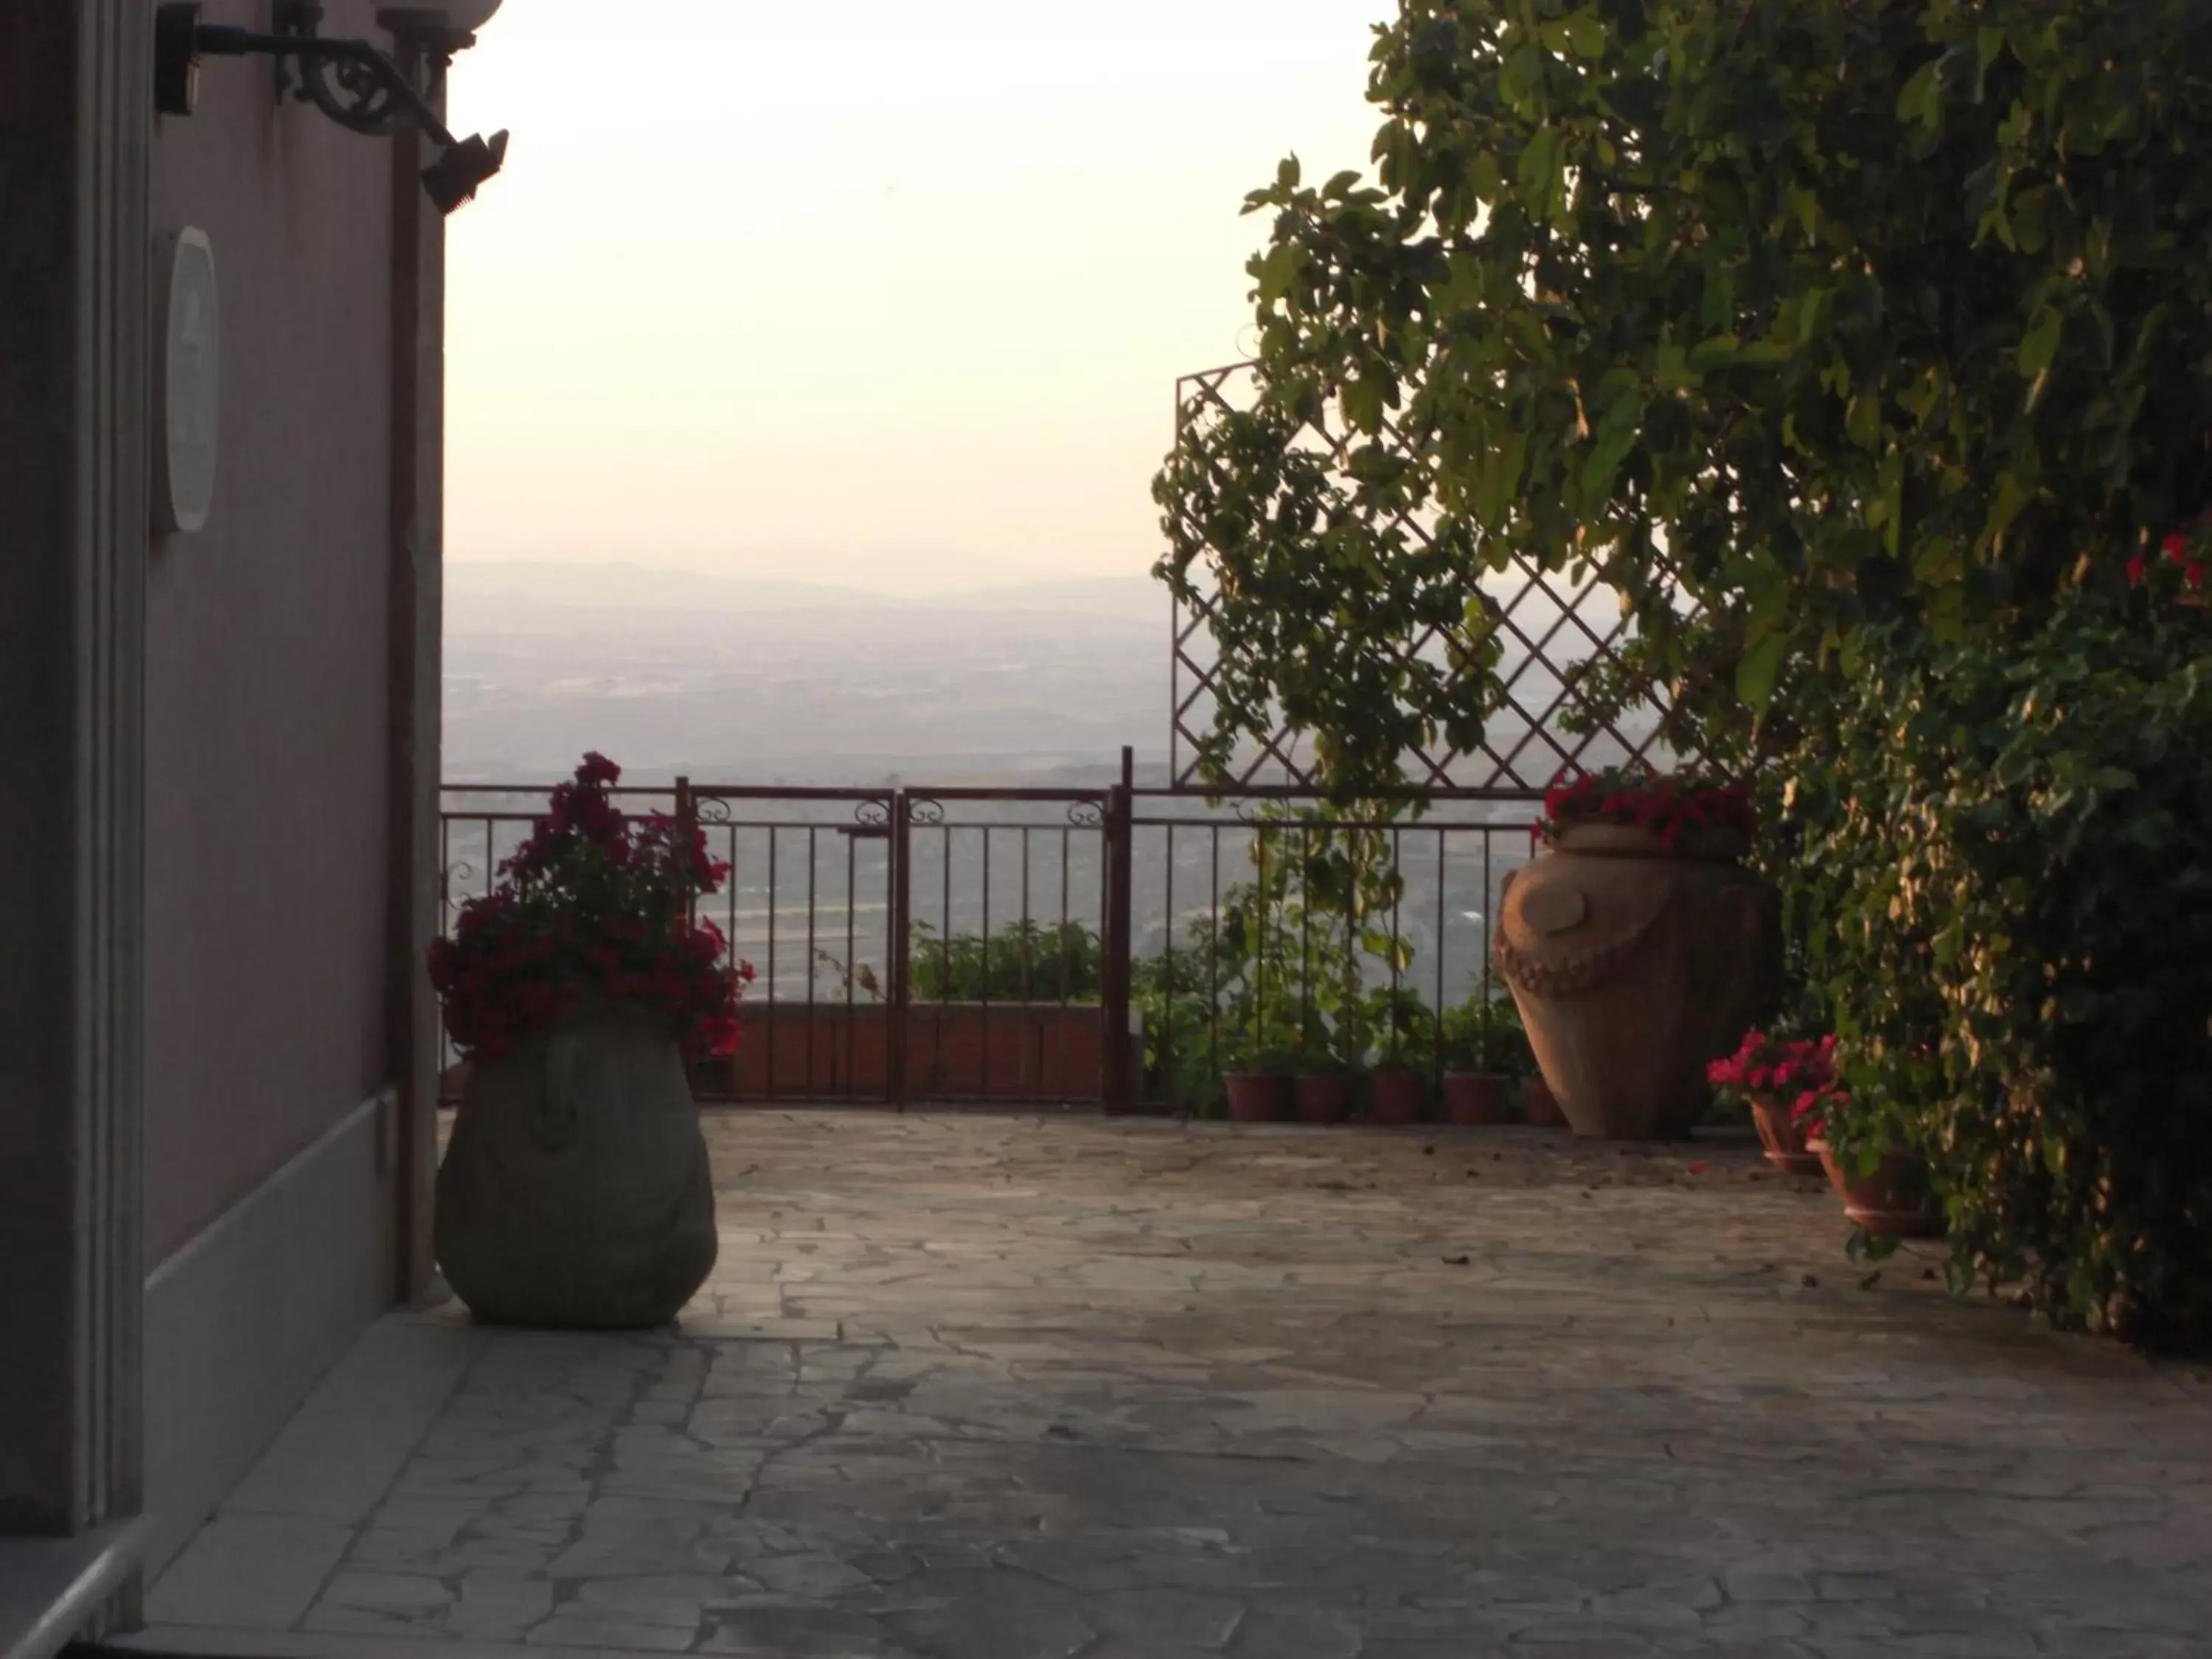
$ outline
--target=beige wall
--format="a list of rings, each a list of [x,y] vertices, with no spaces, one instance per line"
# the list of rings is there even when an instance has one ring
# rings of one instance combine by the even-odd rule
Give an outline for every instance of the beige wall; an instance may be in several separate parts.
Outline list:
[[[214,509],[203,533],[155,540],[148,594],[146,1165],[148,1267],[156,1267],[386,1084],[392,447],[392,143],[347,132],[307,106],[276,106],[267,59],[209,59],[196,116],[160,122],[152,152],[151,223],[156,239],[189,224],[208,233],[217,260],[223,331],[221,461]],[[328,9],[325,32],[374,34],[371,5],[340,0]],[[216,0],[209,21],[260,25],[266,8],[252,0]]]

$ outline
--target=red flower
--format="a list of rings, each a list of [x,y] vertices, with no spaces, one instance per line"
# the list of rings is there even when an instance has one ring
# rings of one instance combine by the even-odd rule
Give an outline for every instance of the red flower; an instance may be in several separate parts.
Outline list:
[[[1658,777],[1634,769],[1615,769],[1596,775],[1560,773],[1545,793],[1545,830],[1555,833],[1562,826],[1578,822],[1608,823],[1636,827],[1656,836],[1669,847],[1678,846],[1686,828],[1724,827],[1748,836],[1756,830],[1747,796],[1740,786],[1714,786],[1692,777]]]
[[[495,1056],[509,1053],[521,1038],[565,1017],[586,994],[642,1004],[665,1015],[694,1054],[735,1043],[737,999],[753,975],[750,965],[729,961],[727,940],[711,922],[694,924],[688,915],[693,899],[713,888],[728,869],[708,857],[704,831],[660,815],[634,821],[615,806],[607,792],[621,775],[619,768],[595,753],[553,792],[531,836],[498,869],[501,886],[463,907],[449,938],[433,946],[427,965],[445,1010],[448,1034],[464,1053]]]

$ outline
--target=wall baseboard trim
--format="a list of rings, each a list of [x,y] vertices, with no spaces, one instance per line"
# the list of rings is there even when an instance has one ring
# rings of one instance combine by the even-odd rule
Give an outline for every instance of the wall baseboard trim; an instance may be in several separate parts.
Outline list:
[[[392,1204],[384,1137],[394,1105],[389,1090],[360,1105],[160,1266],[145,1284],[144,1367],[147,1577],[155,1577],[234,1487],[329,1371],[391,1303]]]
[[[143,1522],[125,1522],[78,1537],[55,1540],[0,1540],[0,1659],[52,1659],[92,1626],[106,1604],[123,1589],[141,1562],[145,1531]]]

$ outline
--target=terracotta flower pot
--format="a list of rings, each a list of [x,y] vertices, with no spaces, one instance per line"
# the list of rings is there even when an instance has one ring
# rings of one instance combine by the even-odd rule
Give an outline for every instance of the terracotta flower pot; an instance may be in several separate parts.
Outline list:
[[[1402,1127],[1421,1121],[1427,1102],[1425,1079],[1416,1072],[1402,1067],[1391,1067],[1375,1073],[1370,1082],[1370,1104],[1375,1119],[1381,1123]]]
[[[1337,1123],[1349,1116],[1352,1095],[1350,1079],[1337,1073],[1308,1073],[1297,1075],[1293,1083],[1297,1117],[1307,1123]]]
[[[1224,1078],[1229,1117],[1233,1122],[1261,1123],[1278,1121],[1285,1115],[1289,1091],[1287,1079],[1279,1074],[1262,1073],[1229,1073]]]
[[[1794,1176],[1820,1176],[1825,1172],[1821,1158],[1809,1149],[1795,1122],[1790,1108],[1768,1097],[1753,1096],[1750,1102],[1751,1113],[1767,1160],[1783,1173]]]
[[[682,1055],[664,1020],[644,1010],[615,1006],[581,1012],[524,1041],[511,1055],[475,1062],[435,1184],[434,1245],[439,1266],[457,1297],[481,1322],[565,1329],[641,1329],[669,1324],[706,1279],[717,1257],[718,1236],[708,1155]]]
[[[1620,1139],[1683,1138],[1710,1097],[1705,1065],[1727,1049],[1771,1005],[1780,968],[1779,906],[1771,888],[1734,863],[1741,839],[1723,834],[1670,849],[1650,833],[1623,826],[1589,823],[1561,830],[1553,851],[1512,872],[1493,939],[1493,954],[1520,1009],[1536,1060],[1565,1117],[1580,1135]]]
[[[1445,1115],[1448,1121],[1458,1127],[1489,1127],[1504,1122],[1508,1079],[1498,1075],[1480,1073],[1446,1073],[1443,1084]]]
[[[1863,1177],[1844,1169],[1826,1141],[1814,1139],[1807,1149],[1817,1157],[1832,1187],[1843,1200],[1847,1217],[1873,1235],[1903,1239],[1937,1238],[1947,1231],[1944,1218],[1927,1200],[1913,1196],[1920,1166],[1917,1159],[1906,1152],[1887,1152],[1875,1174]]]
[[[1523,1085],[1523,1109],[1527,1121],[1531,1127],[1568,1127],[1569,1122],[1548,1083],[1541,1076],[1531,1076]]]

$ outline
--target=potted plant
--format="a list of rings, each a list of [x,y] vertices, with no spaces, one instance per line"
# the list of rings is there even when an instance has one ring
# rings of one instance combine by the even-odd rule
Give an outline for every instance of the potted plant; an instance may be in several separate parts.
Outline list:
[[[1843,1201],[1845,1215],[1870,1237],[1881,1241],[1942,1237],[1948,1228],[1923,1160],[1905,1148],[1897,1126],[1882,1112],[1855,1109],[1851,1095],[1833,1079],[1805,1092],[1792,1109],[1795,1124],[1808,1151],[1816,1156],[1833,1189]]]
[[[1324,1032],[1310,1033],[1297,1047],[1291,1085],[1296,1113],[1300,1121],[1318,1124],[1340,1122],[1349,1117],[1358,1067],[1334,1048]]]
[[[1285,1010],[1285,1025],[1290,1032],[1290,1102],[1292,1114],[1303,1124],[1339,1124],[1352,1115],[1352,1097],[1367,1044],[1362,1010],[1341,1006],[1333,1027],[1317,1006]]]
[[[1505,1122],[1508,1100],[1516,1082],[1529,1072],[1531,1062],[1517,1007],[1508,995],[1474,996],[1445,1013],[1443,1091],[1446,1120],[1460,1127],[1486,1127]]]
[[[1709,1099],[1705,1066],[1767,1010],[1780,976],[1779,904],[1771,886],[1739,866],[1756,825],[1743,789],[1686,777],[1620,770],[1560,779],[1547,794],[1540,834],[1549,851],[1510,875],[1492,944],[1494,958],[1522,1012],[1541,1079],[1577,1133],[1613,1139],[1685,1136]]]
[[[713,1182],[684,1055],[734,1052],[737,1000],[752,969],[729,961],[720,933],[693,918],[696,898],[716,890],[727,869],[712,860],[698,828],[661,815],[633,819],[613,804],[619,769],[594,753],[554,793],[532,835],[499,869],[495,890],[462,907],[452,937],[434,946],[428,964],[451,1039],[472,1065],[436,1186],[434,1241],[438,1263],[457,1296],[483,1322],[586,1329],[647,1328],[668,1324],[704,1281],[718,1253]]]
[[[1835,1084],[1833,1036],[1793,1041],[1754,1030],[1747,1033],[1734,1054],[1708,1066],[1709,1080],[1723,1099],[1741,1103],[1747,1109],[1760,1138],[1767,1160],[1783,1173],[1795,1176],[1820,1176],[1823,1172],[1822,1159],[1808,1147],[1798,1121],[1801,1115],[1816,1113],[1820,1096]]]
[[[1377,1062],[1370,1077],[1370,1105],[1376,1122],[1401,1127],[1419,1123],[1426,1110],[1429,1084],[1437,1065],[1437,1021],[1416,991],[1400,986],[1376,992],[1374,1024],[1382,1034]]]
[[[1549,1084],[1540,1071],[1532,1070],[1522,1079],[1520,1103],[1523,1121],[1531,1127],[1553,1128],[1572,1127]]]
[[[1279,1121],[1288,1115],[1291,1101],[1291,1079],[1297,1062],[1297,1050],[1279,1027],[1264,1020],[1253,1024],[1238,1021],[1224,1025],[1220,1036],[1223,1091],[1229,1120],[1244,1124]]]

